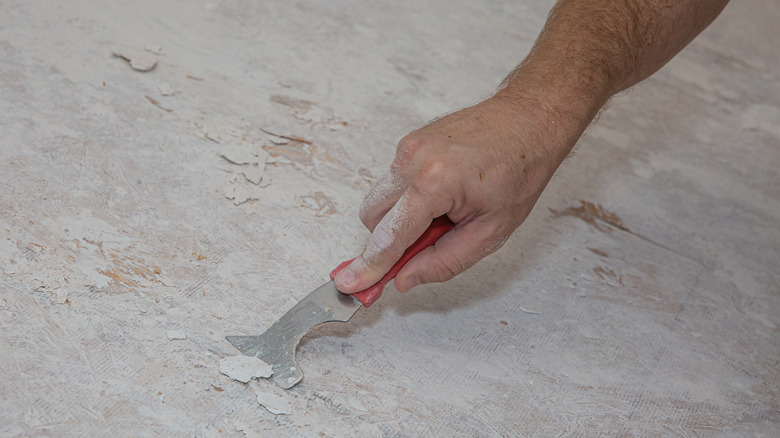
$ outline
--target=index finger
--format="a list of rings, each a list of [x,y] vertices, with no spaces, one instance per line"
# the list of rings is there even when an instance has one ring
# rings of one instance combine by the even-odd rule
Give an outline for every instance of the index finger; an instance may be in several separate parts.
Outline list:
[[[361,291],[371,286],[381,279],[401,257],[406,249],[423,234],[434,218],[446,213],[446,207],[440,202],[433,202],[428,195],[417,190],[410,186],[397,202],[379,222],[375,229],[365,250],[345,268],[338,273],[334,279],[337,288],[344,293],[353,293]]]

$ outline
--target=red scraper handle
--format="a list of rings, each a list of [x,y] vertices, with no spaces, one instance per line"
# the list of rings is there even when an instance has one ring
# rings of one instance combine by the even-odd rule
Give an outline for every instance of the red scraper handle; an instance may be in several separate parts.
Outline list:
[[[365,290],[353,294],[365,307],[369,307],[380,298],[384,288],[389,281],[395,278],[397,274],[408,261],[424,249],[434,244],[442,236],[454,228],[454,223],[445,215],[433,220],[431,224],[423,234],[410,246],[406,250],[401,257],[384,276],[377,283]],[[353,259],[340,263],[331,273],[331,279],[333,279],[337,273],[351,263]]]

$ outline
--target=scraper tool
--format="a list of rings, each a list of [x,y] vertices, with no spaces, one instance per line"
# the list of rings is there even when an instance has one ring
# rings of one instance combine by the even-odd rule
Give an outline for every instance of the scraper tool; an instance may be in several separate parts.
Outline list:
[[[343,294],[337,290],[332,280],[338,272],[349,264],[351,260],[341,263],[330,274],[331,280],[313,291],[300,301],[267,330],[263,334],[256,336],[227,336],[226,339],[245,355],[257,357],[271,366],[274,374],[269,379],[284,389],[289,389],[302,380],[304,373],[296,363],[295,356],[296,348],[301,338],[313,327],[322,323],[335,321],[346,322],[362,307],[369,307],[379,299],[385,286],[411,258],[424,249],[432,245],[455,226],[445,215],[435,219],[421,237],[408,248],[399,260],[381,280],[366,290],[351,295]]]

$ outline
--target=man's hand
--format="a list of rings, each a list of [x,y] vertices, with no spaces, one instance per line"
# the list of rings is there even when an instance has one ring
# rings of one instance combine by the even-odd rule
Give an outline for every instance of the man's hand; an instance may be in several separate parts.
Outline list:
[[[530,54],[505,81],[498,93],[480,104],[448,115],[408,135],[399,143],[396,156],[387,174],[380,179],[365,199],[360,212],[361,219],[373,234],[364,253],[334,278],[338,290],[348,293],[358,292],[376,283],[424,231],[434,217],[446,214],[456,225],[452,231],[410,260],[395,278],[397,290],[406,291],[418,284],[448,280],[499,248],[528,215],[550,178],[603,105],[615,94],[646,78],[667,62],[716,18],[729,0],[648,0],[641,2],[626,0],[560,0],[553,9]]]
[[[397,289],[405,292],[418,284],[445,281],[460,273],[499,248],[528,215],[553,173],[572,146],[560,143],[553,117],[531,99],[521,102],[496,96],[470,108],[464,109],[442,118],[408,135],[400,141],[395,159],[389,170],[376,184],[365,198],[360,211],[361,220],[373,234],[364,253],[335,278],[336,286],[344,292],[351,293],[365,289],[379,280],[428,226],[433,218],[446,214],[456,225],[455,229],[412,259],[396,276],[395,283]]]

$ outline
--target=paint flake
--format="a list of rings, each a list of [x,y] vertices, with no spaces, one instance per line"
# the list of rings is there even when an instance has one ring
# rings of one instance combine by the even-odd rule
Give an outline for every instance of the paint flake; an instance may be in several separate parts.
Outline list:
[[[243,355],[224,358],[219,363],[219,371],[230,378],[241,382],[246,383],[255,378],[269,378],[273,373],[271,366],[257,358]]]
[[[268,390],[260,390],[256,391],[257,400],[259,404],[265,407],[270,413],[277,415],[292,415],[292,398],[270,387]]]
[[[112,48],[111,52],[113,56],[123,59],[128,62],[131,67],[135,70],[143,72],[147,72],[153,70],[157,64],[157,59],[155,55],[147,51],[131,47],[123,46],[120,46]]]
[[[243,165],[265,163],[267,154],[262,148],[246,144],[226,144],[220,148],[219,153],[220,156],[232,164],[239,165]]]
[[[182,330],[177,330],[179,329],[175,330],[168,330],[167,329],[166,334],[169,340],[183,340],[187,338],[187,337],[186,333]]]
[[[160,85],[159,84],[158,89],[159,91],[162,96],[171,96],[175,95],[177,91],[168,83],[164,83]]]
[[[537,314],[535,315],[541,314],[541,311],[535,308],[529,307],[519,307],[519,311],[520,310],[523,312],[530,314]]]
[[[262,180],[265,169],[265,164],[264,162],[260,164],[253,164],[246,167],[242,172],[245,178],[250,182],[258,186]]]

